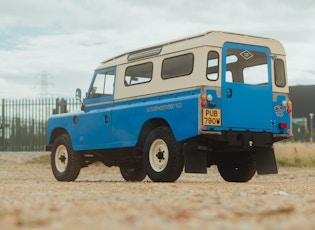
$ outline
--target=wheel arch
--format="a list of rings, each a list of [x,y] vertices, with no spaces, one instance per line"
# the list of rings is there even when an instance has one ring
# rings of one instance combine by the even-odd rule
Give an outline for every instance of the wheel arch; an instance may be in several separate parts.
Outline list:
[[[171,128],[169,124],[165,119],[161,118],[152,118],[154,119],[147,120],[143,125],[140,131],[137,143],[137,146],[143,147],[145,140],[149,133],[154,129],[158,127],[165,126]]]
[[[55,128],[51,133],[49,141],[49,144],[52,145],[58,136],[63,135],[61,134],[65,134],[69,135],[68,131],[66,129],[62,128]]]

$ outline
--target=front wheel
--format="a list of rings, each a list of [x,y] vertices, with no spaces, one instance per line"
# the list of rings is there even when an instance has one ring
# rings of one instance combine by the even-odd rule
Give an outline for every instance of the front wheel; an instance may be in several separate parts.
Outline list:
[[[51,165],[53,174],[55,178],[59,181],[74,181],[79,175],[82,164],[82,159],[81,155],[73,150],[70,138],[67,134],[62,134],[56,138],[53,144],[51,156]]]
[[[148,136],[145,142],[144,146],[144,150],[143,163],[145,167],[146,172],[150,179],[155,182],[172,182],[176,181],[181,174],[184,166],[183,154],[181,150],[180,145],[175,139],[171,131],[168,127],[158,127],[152,131]]]
[[[253,155],[248,155],[246,154],[245,156],[241,156],[237,157],[236,156],[226,157],[225,159],[218,163],[218,169],[220,174],[225,181],[232,182],[246,182],[248,181],[255,175],[256,171],[256,164],[255,159]]]

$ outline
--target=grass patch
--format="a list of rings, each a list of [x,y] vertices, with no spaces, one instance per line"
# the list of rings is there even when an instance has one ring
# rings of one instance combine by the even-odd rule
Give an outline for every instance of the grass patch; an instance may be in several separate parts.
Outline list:
[[[274,144],[275,153],[278,165],[280,166],[293,167],[315,167],[315,144],[307,143],[302,143],[294,142],[296,143],[286,142],[282,142],[278,143]]]
[[[51,156],[49,155],[51,154],[46,154],[48,155],[42,155],[38,157],[36,157],[27,162],[28,163],[34,164],[39,163],[50,163]]]

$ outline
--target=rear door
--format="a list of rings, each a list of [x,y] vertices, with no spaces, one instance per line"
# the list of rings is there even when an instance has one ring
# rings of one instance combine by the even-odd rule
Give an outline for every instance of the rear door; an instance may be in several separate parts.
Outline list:
[[[260,132],[263,131],[272,131],[272,85],[271,66],[270,53],[269,48],[231,43],[225,43],[223,47],[222,74],[222,127],[228,129],[239,131],[247,130]]]

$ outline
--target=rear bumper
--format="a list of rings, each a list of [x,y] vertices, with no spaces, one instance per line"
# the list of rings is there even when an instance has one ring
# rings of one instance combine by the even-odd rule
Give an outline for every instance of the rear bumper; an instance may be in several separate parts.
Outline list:
[[[224,139],[226,139],[230,146],[234,146],[247,147],[251,148],[254,147],[262,147],[271,146],[273,143],[273,134],[271,133],[263,132],[259,133],[255,133],[247,131],[243,132],[230,131],[227,131],[223,132]]]
[[[293,136],[294,135],[280,134],[274,134],[273,136],[274,142],[276,142],[292,138]]]
[[[281,134],[276,134],[265,132],[261,132],[239,131],[235,131],[229,130],[227,131],[206,132],[202,132],[201,136],[208,136],[209,139],[214,141],[221,142],[222,142],[231,147],[247,147],[251,148],[256,147],[261,148],[270,147],[276,142],[287,139],[293,136],[289,135]]]

